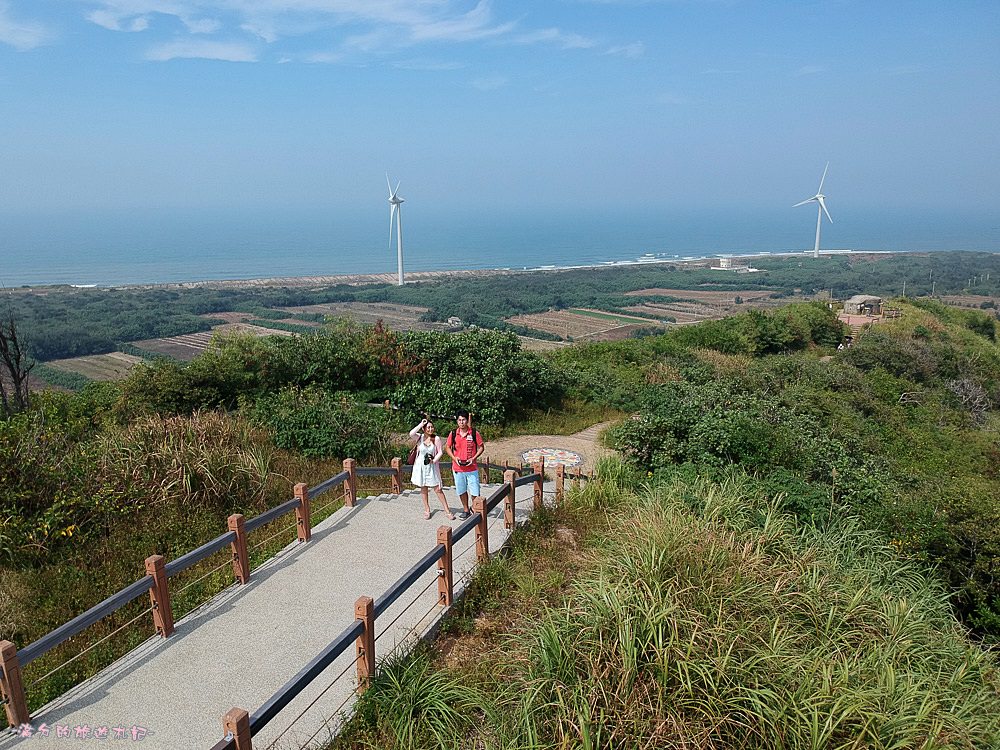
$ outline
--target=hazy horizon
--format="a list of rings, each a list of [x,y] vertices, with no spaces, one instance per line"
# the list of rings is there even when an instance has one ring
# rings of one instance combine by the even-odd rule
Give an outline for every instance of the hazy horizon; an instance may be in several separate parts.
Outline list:
[[[377,209],[367,213],[176,211],[82,212],[61,217],[0,215],[0,231],[9,250],[0,269],[0,283],[7,287],[51,283],[112,284],[395,272],[395,249],[387,246],[387,216]],[[780,252],[812,249],[815,209],[802,206],[803,217],[783,210],[732,212],[603,212],[532,211],[493,213],[415,211],[408,215],[404,207],[405,262],[408,271],[474,268],[560,266],[631,260],[645,254],[710,255],[725,253]],[[824,226],[822,247],[828,249],[941,251],[948,250],[1000,251],[1000,217],[973,212],[854,211],[844,211],[840,221]]]

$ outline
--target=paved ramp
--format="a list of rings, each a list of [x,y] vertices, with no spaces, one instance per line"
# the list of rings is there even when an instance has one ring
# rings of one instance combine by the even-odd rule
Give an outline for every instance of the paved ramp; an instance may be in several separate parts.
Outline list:
[[[425,521],[418,491],[410,490],[399,496],[385,495],[360,499],[354,508],[342,508],[314,528],[310,543],[294,543],[255,570],[246,586],[233,585],[179,621],[170,639],[152,638],[104,670],[33,714],[34,735],[27,739],[7,734],[0,738],[0,750],[51,750],[94,747],[141,747],[150,750],[208,750],[222,737],[221,718],[234,705],[252,713],[354,621],[354,602],[361,596],[378,597],[435,546],[438,526],[461,524],[447,520],[431,495],[432,518]],[[352,646],[253,739],[255,750],[296,748],[320,745],[340,723],[334,717],[340,707],[350,708],[355,687],[354,650]],[[378,659],[427,630],[443,613],[437,602],[436,573],[432,568],[376,621]],[[456,594],[465,586],[459,579],[475,565],[474,531],[454,545]],[[490,513],[490,550],[496,551],[509,536],[502,523],[502,503]],[[517,521],[525,520],[533,503],[531,485],[518,488]],[[452,508],[461,508],[452,488],[445,489]],[[483,485],[484,497],[501,485]],[[546,483],[546,496],[550,497],[555,485]],[[344,671],[346,675],[330,687],[331,681]]]

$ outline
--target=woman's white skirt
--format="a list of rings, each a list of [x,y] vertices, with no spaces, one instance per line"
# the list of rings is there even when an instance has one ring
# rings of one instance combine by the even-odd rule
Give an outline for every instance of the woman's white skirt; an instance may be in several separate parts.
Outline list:
[[[413,466],[411,477],[411,483],[419,487],[436,487],[441,485],[442,481],[439,463],[423,464],[422,459],[418,459],[418,463]]]

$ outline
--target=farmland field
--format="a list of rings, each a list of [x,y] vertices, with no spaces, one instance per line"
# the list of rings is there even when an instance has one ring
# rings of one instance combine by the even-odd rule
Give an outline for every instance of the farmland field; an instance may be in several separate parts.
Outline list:
[[[212,330],[166,338],[151,339],[133,342],[135,346],[155,354],[162,354],[183,361],[189,361],[208,348],[214,334],[233,332],[249,333],[256,336],[268,336],[272,335],[289,336],[294,334],[285,331],[257,326],[239,322],[227,323]]]
[[[582,309],[580,310],[554,310],[543,313],[513,316],[507,320],[513,324],[556,335],[568,340],[600,341],[615,340],[626,338],[633,332],[641,328],[660,325],[659,321],[643,318]]]
[[[52,367],[67,372],[76,373],[92,380],[105,381],[123,379],[135,365],[143,360],[139,357],[119,352],[113,352],[107,354],[86,356],[69,359],[57,360],[46,363]]]
[[[381,320],[387,328],[398,331],[410,331],[449,330],[447,324],[421,321],[421,316],[428,312],[429,308],[411,305],[387,303],[338,302],[291,307],[278,308],[290,314],[305,313],[318,313],[334,317],[348,317],[365,324],[373,324]]]
[[[671,319],[678,324],[689,324],[704,320],[717,319],[753,308],[761,309],[778,307],[801,298],[771,298],[773,292],[768,290],[692,290],[651,288],[627,292],[625,296],[662,297],[674,300],[670,302],[648,302],[625,308],[627,310]]]

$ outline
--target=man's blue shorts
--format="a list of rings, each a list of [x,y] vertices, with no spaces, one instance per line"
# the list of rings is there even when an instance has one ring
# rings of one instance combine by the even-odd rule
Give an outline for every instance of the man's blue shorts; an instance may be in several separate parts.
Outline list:
[[[467,471],[465,472],[454,472],[456,488],[456,492],[459,496],[469,491],[471,497],[480,497],[480,484],[478,471]]]

